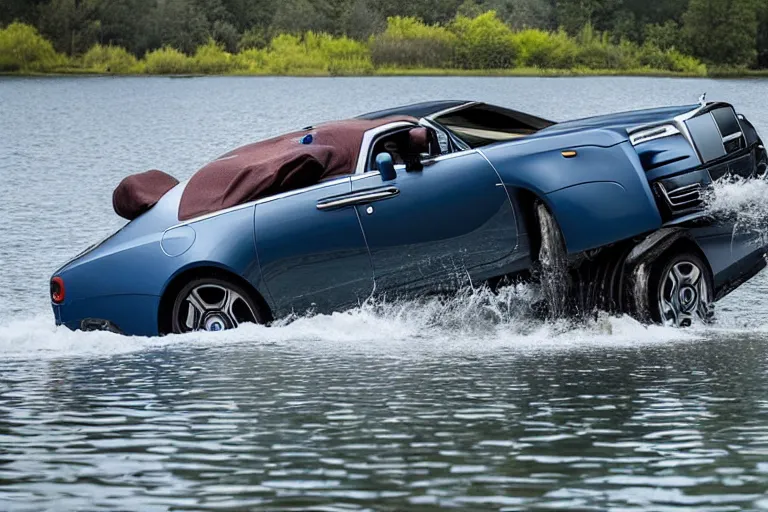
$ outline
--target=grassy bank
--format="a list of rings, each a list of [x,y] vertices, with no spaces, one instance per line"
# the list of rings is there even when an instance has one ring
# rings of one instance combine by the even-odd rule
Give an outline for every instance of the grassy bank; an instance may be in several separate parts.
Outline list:
[[[189,55],[170,47],[161,47],[137,57],[119,46],[95,45],[82,55],[69,56],[56,52],[51,44],[31,26],[15,22],[0,31],[0,72],[27,75],[53,74],[170,75],[385,76],[410,75],[448,76],[573,76],[598,75],[707,76],[707,68],[698,60],[672,49],[663,50],[649,43],[641,46],[625,41],[614,41],[609,34],[595,32],[589,25],[573,38],[562,31],[550,32],[533,29],[514,31],[498,19],[494,11],[490,11],[473,18],[458,16],[448,25],[428,25],[415,18],[390,17],[384,31],[363,41],[320,33],[307,32],[301,35],[279,34],[266,41],[244,42],[236,52],[229,52],[212,38]]]
[[[211,76],[268,77],[280,76],[285,77],[451,77],[585,77],[626,76],[670,78],[733,78],[768,77],[768,72],[730,72],[726,74],[706,74],[677,72],[644,68],[625,70],[576,68],[572,69],[520,68],[474,70],[423,68],[379,68],[370,73],[362,74],[334,74],[323,72],[272,73],[259,71],[235,71],[215,74],[207,73],[116,73],[78,68],[65,68],[50,72],[0,72],[0,76],[39,77],[57,77],[74,76],[89,77],[122,76],[140,77],[163,76],[174,78],[187,78]]]

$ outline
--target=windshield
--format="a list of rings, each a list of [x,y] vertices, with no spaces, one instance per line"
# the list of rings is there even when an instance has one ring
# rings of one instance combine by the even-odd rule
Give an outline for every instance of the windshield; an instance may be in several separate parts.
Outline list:
[[[556,123],[522,113],[486,104],[476,104],[449,112],[433,119],[439,123],[472,148],[480,147],[497,142],[511,140],[529,135]]]

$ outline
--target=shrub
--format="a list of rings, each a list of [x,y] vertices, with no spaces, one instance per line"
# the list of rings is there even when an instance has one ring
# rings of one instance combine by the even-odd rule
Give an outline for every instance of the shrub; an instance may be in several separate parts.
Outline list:
[[[287,34],[282,34],[272,39],[267,54],[266,68],[269,73],[283,75],[326,74],[328,70],[327,61],[319,51],[311,51],[300,37]]]
[[[67,64],[66,57],[56,52],[51,43],[41,36],[34,27],[21,23],[13,23],[4,29],[0,30],[0,71],[52,71]]]
[[[309,32],[305,34],[304,41],[308,52],[319,52],[326,61],[328,72],[332,75],[353,75],[370,74],[373,70],[369,48],[364,44],[346,37],[333,37],[327,34],[317,34]]]
[[[450,26],[450,30],[457,36],[455,65],[468,69],[490,69],[515,67],[518,50],[516,40],[510,28],[497,17],[496,12],[492,10],[473,18],[458,15]]]
[[[370,42],[371,59],[374,65],[379,66],[390,65],[408,67],[448,67],[452,66],[456,40],[456,36],[445,28],[435,25],[426,25],[415,17],[388,17],[386,30],[381,34],[372,38]]]
[[[518,51],[518,65],[526,67],[548,68],[555,69],[568,69],[574,66],[578,52],[578,45],[563,31],[551,33],[535,29],[528,29],[515,34]]]
[[[590,69],[632,69],[637,67],[637,62],[634,57],[635,47],[630,43],[623,42],[618,45],[611,43],[609,34],[594,31],[593,27],[588,23],[582,29],[576,37],[578,48],[575,65]]]
[[[674,49],[664,50],[650,43],[647,43],[638,49],[638,59],[642,67],[657,69],[700,75],[706,75],[706,66],[696,58],[684,55]]]
[[[234,63],[231,54],[225,51],[223,45],[218,43],[214,39],[209,39],[208,43],[198,47],[192,59],[194,64],[194,68],[196,72],[206,74],[221,74],[230,71],[234,68]]]
[[[107,46],[96,44],[83,56],[83,66],[88,69],[104,73],[121,73],[140,72],[140,67],[137,58],[123,48],[115,46]]]
[[[147,53],[144,58],[147,72],[151,74],[177,74],[190,73],[194,71],[194,61],[184,53],[167,46]]]
[[[267,65],[268,59],[267,50],[263,49],[246,49],[241,51],[233,56],[233,63],[234,69],[243,71],[247,73],[258,74],[263,74],[267,73]]]

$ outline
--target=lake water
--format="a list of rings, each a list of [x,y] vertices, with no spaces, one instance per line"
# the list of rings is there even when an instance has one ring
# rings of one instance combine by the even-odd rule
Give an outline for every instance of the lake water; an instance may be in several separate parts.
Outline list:
[[[416,101],[445,98],[485,100],[558,120],[628,109],[695,102],[701,93],[734,103],[764,133],[768,133],[768,81],[628,78],[78,78],[32,79],[0,78],[0,510],[427,510],[443,506],[473,510],[570,509],[727,510],[768,509],[768,276],[761,274],[719,304],[715,326],[679,330],[643,326],[627,318],[602,317],[588,324],[544,323],[526,315],[528,289],[507,290],[499,296],[467,295],[450,301],[375,305],[340,314],[297,319],[269,328],[248,325],[239,331],[148,339],[122,337],[106,333],[75,333],[55,328],[48,300],[48,278],[61,262],[123,224],[111,210],[111,191],[126,174],[158,168],[184,179],[212,158],[238,145],[309,124]],[[744,194],[761,190],[747,185]]]

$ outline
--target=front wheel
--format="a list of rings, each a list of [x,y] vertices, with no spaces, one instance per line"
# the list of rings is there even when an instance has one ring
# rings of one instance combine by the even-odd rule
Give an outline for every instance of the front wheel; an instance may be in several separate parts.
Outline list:
[[[199,278],[192,281],[181,289],[175,300],[172,312],[172,327],[174,333],[184,333],[196,331],[219,331],[233,329],[244,323],[264,323],[257,306],[246,291],[239,285],[230,281],[216,278]]]
[[[714,312],[712,278],[708,267],[697,254],[690,252],[684,252],[670,257],[662,257],[652,270],[649,291],[649,301],[653,320],[666,326],[685,327],[690,326],[695,317],[704,322],[710,322]]]

